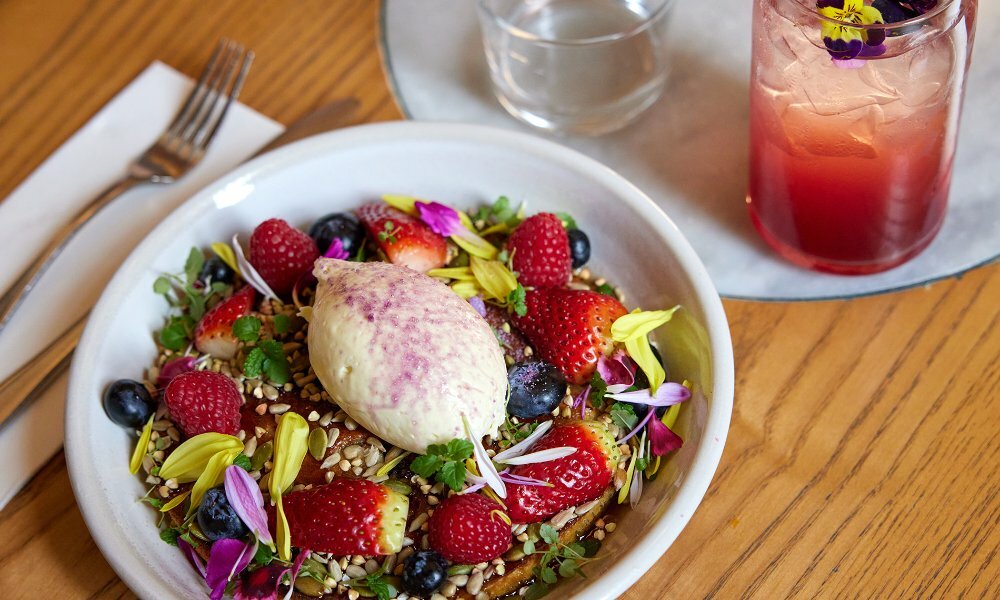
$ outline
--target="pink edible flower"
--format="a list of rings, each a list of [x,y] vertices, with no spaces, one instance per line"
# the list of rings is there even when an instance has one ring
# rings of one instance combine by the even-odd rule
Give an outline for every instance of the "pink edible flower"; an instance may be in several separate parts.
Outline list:
[[[211,547],[209,559],[205,571],[205,581],[211,589],[210,600],[221,600],[230,581],[237,576],[248,566],[256,552],[258,541],[254,538],[251,542],[246,542],[236,539],[221,539],[214,542]]]
[[[291,567],[279,564],[272,564],[252,571],[240,580],[233,591],[233,600],[278,600],[277,592],[280,584],[285,575],[289,574],[289,590],[285,597],[290,598],[296,578],[305,559],[310,555],[310,551],[304,550],[299,553]]]
[[[160,371],[156,381],[157,387],[164,388],[175,377],[183,373],[195,370],[198,359],[193,356],[185,356],[167,361],[163,366]]]
[[[231,465],[225,470],[224,487],[227,499],[239,517],[257,538],[261,542],[269,546],[273,546],[273,539],[268,529],[268,522],[263,499],[259,486],[244,469],[236,465]]]
[[[652,455],[662,456],[674,450],[681,448],[683,444],[683,439],[674,432],[666,425],[659,420],[654,418],[649,421],[648,429]],[[652,408],[649,412],[655,412]]]
[[[597,370],[601,377],[607,385],[607,392],[611,394],[623,392],[633,385],[635,381],[636,364],[623,352],[617,352],[613,357],[609,358],[603,356],[598,359]]]
[[[343,260],[348,260],[349,255],[344,248],[342,241],[338,238],[334,238],[330,246],[326,251],[323,256],[329,258]]]
[[[434,201],[430,202],[416,201],[414,205],[418,213],[421,220],[430,227],[432,231],[442,236],[447,237],[460,234],[465,230],[457,211],[445,205]]]

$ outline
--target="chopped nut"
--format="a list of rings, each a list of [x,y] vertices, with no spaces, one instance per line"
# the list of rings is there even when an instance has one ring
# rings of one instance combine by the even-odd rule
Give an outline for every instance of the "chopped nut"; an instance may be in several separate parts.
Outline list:
[[[275,415],[282,414],[288,411],[291,407],[291,405],[286,403],[276,403],[268,406],[268,412]]]

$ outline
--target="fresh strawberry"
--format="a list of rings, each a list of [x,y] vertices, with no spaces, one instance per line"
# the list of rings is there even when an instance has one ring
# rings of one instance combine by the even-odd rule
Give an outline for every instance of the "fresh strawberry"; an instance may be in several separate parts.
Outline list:
[[[359,218],[365,226],[371,239],[392,263],[405,266],[422,273],[435,268],[443,267],[447,260],[447,244],[445,239],[433,231],[422,221],[390,206],[380,203],[362,205],[356,212]]]
[[[553,487],[517,485],[508,486],[509,493],[506,502],[510,518],[516,523],[532,523],[544,520],[569,507],[576,506],[599,497],[611,483],[613,473],[620,458],[620,452],[613,437],[601,422],[573,420],[558,422],[531,448],[532,452],[558,447],[569,446],[578,449],[575,453],[555,460],[518,466],[513,469],[512,474],[532,478],[551,483]]]
[[[572,259],[570,251],[568,234],[559,218],[552,213],[539,213],[526,219],[513,230],[507,243],[513,270],[518,272],[518,279],[521,284],[538,288],[559,287],[565,286],[569,280],[572,272]]]
[[[526,314],[522,317],[514,316],[514,324],[526,336],[540,358],[557,366],[571,383],[582,385],[589,381],[593,374],[599,357],[612,351],[611,330],[612,322],[628,312],[616,298],[586,290],[560,289],[529,290],[526,295]]]
[[[285,220],[271,218],[258,225],[251,236],[249,244],[249,261],[275,293],[280,295],[289,294],[302,275],[310,272],[313,264],[319,253],[316,243],[305,233],[291,226]]]
[[[429,521],[429,541],[432,548],[447,559],[459,564],[474,564],[491,560],[506,552],[511,544],[511,527],[509,522],[504,519],[501,506],[494,501],[482,495],[470,493],[461,495],[454,495],[443,501],[435,510]]]
[[[283,509],[288,522],[292,546],[319,552],[328,552],[335,555],[366,555],[392,554],[401,551],[408,512],[408,497],[381,485],[364,479],[335,478],[330,483],[301,491],[289,493],[282,498]],[[269,515],[274,530],[274,508]]]
[[[175,376],[164,391],[164,399],[171,418],[186,436],[190,437],[207,432],[214,432],[236,436],[240,429],[240,408],[243,403],[243,397],[235,382],[227,376],[214,371],[191,371]]]
[[[194,336],[194,344],[198,351],[216,358],[227,360],[235,356],[239,343],[233,334],[232,327],[237,319],[248,314],[252,309],[255,297],[255,291],[251,286],[246,286],[205,313],[197,325]]]

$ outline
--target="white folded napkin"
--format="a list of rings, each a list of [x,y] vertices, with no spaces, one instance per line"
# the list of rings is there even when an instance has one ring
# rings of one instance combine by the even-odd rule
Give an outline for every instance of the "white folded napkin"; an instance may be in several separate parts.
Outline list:
[[[30,359],[91,308],[112,275],[131,250],[162,218],[198,190],[250,157],[283,130],[282,125],[240,104],[234,104],[202,163],[174,185],[144,185],[124,194],[101,212],[71,242],[0,334],[0,381]],[[124,174],[129,163],[143,152],[165,129],[193,85],[190,79],[158,61],[149,66],[23,182],[0,206],[0,238],[3,248],[0,264],[0,289],[6,289],[63,224],[104,188]],[[63,444],[63,425],[66,384],[64,375],[27,409],[17,412],[0,431],[0,510]],[[122,373],[122,377],[136,377],[136,373]]]

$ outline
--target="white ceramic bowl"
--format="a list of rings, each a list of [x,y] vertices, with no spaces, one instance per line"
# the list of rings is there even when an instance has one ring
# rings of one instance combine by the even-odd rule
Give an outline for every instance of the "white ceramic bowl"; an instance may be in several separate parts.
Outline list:
[[[732,351],[727,322],[718,296],[701,262],[673,223],[643,193],[608,168],[576,152],[533,136],[477,126],[400,122],[345,129],[305,140],[254,160],[200,192],[159,225],[120,267],[93,312],[74,359],[66,411],[66,454],[74,491],[90,531],[109,562],[130,588],[143,598],[206,598],[206,588],[178,551],[159,540],[154,511],[136,501],[146,491],[141,481],[128,473],[127,463],[135,441],[105,416],[100,401],[103,389],[118,377],[139,378],[156,353],[150,334],[161,325],[167,306],[150,289],[158,273],[179,271],[190,247],[229,239],[238,232],[244,241],[257,223],[275,215],[303,228],[322,214],[352,208],[388,193],[410,194],[466,208],[506,195],[516,202],[527,201],[530,211],[568,211],[588,234],[594,248],[591,269],[625,288],[628,307],[665,308],[680,303],[685,308],[658,338],[674,379],[688,378],[704,387],[683,410],[679,428],[686,441],[654,483],[647,486],[638,508],[618,515],[618,530],[607,538],[599,560],[588,567],[589,579],[566,580],[559,591],[591,599],[613,598],[626,590],[661,556],[687,523],[703,497],[719,462],[730,421],[734,382]]]

